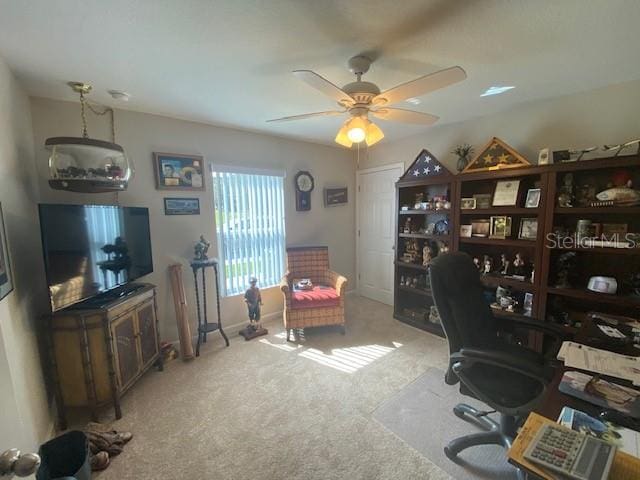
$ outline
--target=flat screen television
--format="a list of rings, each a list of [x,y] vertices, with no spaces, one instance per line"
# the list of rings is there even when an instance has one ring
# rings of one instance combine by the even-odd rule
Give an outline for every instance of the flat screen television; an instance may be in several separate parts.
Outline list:
[[[91,298],[103,298],[108,295],[104,292],[123,293],[127,284],[153,271],[152,252],[150,238],[149,217],[148,208],[93,205],[40,204],[39,209],[42,241],[46,274],[52,309],[56,311]]]

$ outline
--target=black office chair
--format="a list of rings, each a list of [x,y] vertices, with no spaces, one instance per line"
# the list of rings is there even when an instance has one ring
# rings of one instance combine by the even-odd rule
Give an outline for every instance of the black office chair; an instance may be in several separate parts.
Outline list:
[[[485,432],[467,435],[453,440],[444,448],[446,456],[454,461],[458,453],[467,448],[478,445],[495,444],[509,448],[522,421],[536,406],[542,398],[553,375],[553,367],[550,361],[561,344],[562,338],[561,331],[532,320],[499,319],[494,317],[484,295],[478,271],[471,258],[466,253],[451,253],[436,257],[430,265],[431,289],[449,345],[451,359],[444,381],[451,386],[459,382],[462,394],[478,399],[500,414],[500,424],[487,416],[488,412],[481,412],[466,404],[459,404],[453,408],[455,415],[482,428]],[[505,330],[501,326],[513,326],[514,321],[519,327],[537,330],[551,337],[553,342],[546,356],[523,347],[509,343],[499,334]],[[519,478],[524,478],[523,473],[518,471]]]

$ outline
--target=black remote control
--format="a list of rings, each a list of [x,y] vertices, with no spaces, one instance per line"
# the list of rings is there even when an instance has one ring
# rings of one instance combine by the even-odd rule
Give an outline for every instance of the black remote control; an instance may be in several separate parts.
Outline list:
[[[604,410],[599,415],[600,420],[610,422],[617,425],[637,431],[640,431],[640,419],[634,418],[617,411],[613,410]]]

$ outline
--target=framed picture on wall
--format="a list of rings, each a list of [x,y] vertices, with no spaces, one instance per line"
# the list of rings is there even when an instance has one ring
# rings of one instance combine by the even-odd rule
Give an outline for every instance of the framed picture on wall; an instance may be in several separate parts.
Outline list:
[[[0,301],[13,290],[13,281],[11,271],[8,248],[7,245],[7,240],[2,209],[2,205],[0,203]]]
[[[324,188],[324,202],[326,207],[332,206],[343,205],[348,203],[348,187],[343,187],[339,188]]]
[[[164,203],[165,215],[200,215],[200,203],[198,198],[164,198]]]
[[[156,188],[160,190],[172,190],[205,191],[205,185],[204,160],[202,156],[165,153],[160,153],[154,152],[153,155],[154,168],[156,180]]]

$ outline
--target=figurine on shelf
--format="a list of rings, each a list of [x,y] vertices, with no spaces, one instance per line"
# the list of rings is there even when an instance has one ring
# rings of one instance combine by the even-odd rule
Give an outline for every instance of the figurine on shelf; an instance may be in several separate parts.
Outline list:
[[[414,209],[418,210],[423,209],[425,209],[425,205],[423,205],[424,199],[424,193],[420,192],[415,195]]]
[[[403,233],[407,234],[411,233],[411,221],[412,221],[411,217],[408,217],[405,222],[404,228],[403,229]]]
[[[507,275],[509,273],[510,263],[508,259],[507,261],[507,257],[506,254],[502,253],[500,256],[500,262],[499,273],[503,275]]]
[[[485,275],[490,274],[493,270],[493,259],[488,255],[484,255],[483,258],[483,265],[482,274]]]
[[[572,173],[566,173],[563,178],[563,185],[559,189],[559,194],[557,200],[559,207],[565,208],[572,207],[573,205],[574,194],[573,175]]]
[[[512,264],[513,266],[514,273],[516,276],[527,277],[526,266],[526,262],[521,252],[517,252],[514,259]]]
[[[575,267],[576,261],[576,252],[566,252],[558,257],[556,264],[556,288],[571,288],[570,277]]]
[[[209,249],[211,244],[205,239],[203,235],[201,235],[199,240],[194,247],[194,261],[205,261],[209,259],[207,253]]]
[[[482,271],[483,268],[480,262],[480,261],[479,257],[473,257],[473,262],[479,272]]]
[[[435,257],[435,253],[433,247],[428,243],[430,242],[425,242],[425,244],[423,248],[423,256],[422,265],[425,267],[429,266],[431,260]]]
[[[257,286],[257,280],[254,276],[249,279],[250,287],[245,291],[244,300],[247,305],[250,324],[238,333],[247,340],[260,336],[268,334],[268,330],[262,327],[260,320],[262,300],[260,290]]]

